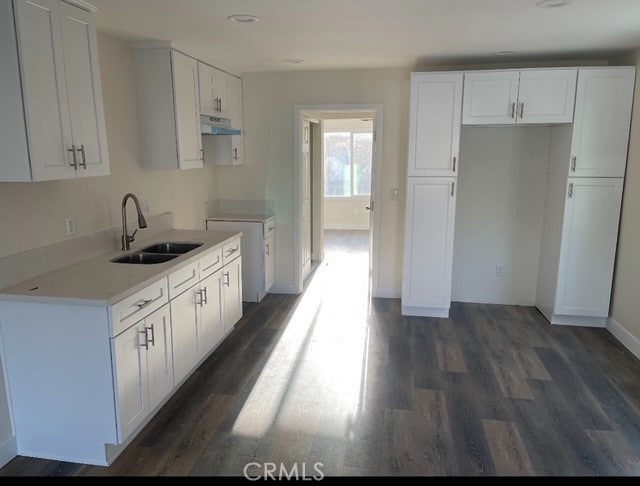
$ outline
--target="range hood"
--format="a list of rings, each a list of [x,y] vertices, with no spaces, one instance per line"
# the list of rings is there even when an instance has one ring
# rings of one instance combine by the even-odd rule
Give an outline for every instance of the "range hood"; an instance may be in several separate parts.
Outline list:
[[[204,135],[241,135],[241,130],[232,127],[229,119],[201,115],[201,134]]]

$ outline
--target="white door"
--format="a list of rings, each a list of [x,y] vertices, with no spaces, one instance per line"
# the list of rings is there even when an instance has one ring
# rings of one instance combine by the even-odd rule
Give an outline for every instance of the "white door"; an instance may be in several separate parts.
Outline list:
[[[301,255],[303,280],[307,277],[311,268],[311,249],[312,241],[311,237],[312,233],[311,228],[311,182],[310,125],[309,121],[303,119],[302,126],[302,160],[303,164],[302,171],[302,245],[302,250]]]
[[[570,175],[584,177],[623,177],[625,173],[633,97],[635,74],[635,68],[586,68],[579,70],[572,147],[572,158],[570,168]]]
[[[223,295],[224,299],[223,306],[223,323],[225,334],[229,332],[242,317],[242,271],[241,258],[238,258],[227,265],[222,269],[223,283]]]
[[[452,274],[452,263],[456,194],[456,178],[446,178],[410,178],[408,182],[407,195],[407,215],[406,224],[402,300],[403,309],[407,307],[442,309],[447,312],[450,306]]]
[[[221,269],[200,282],[200,286],[204,300],[204,304],[201,310],[199,346],[199,358],[203,357],[213,349],[222,339],[224,335],[224,329],[222,321],[222,270]]]
[[[33,181],[39,181],[74,178],[76,171],[72,165],[77,154],[73,152],[64,67],[59,0],[16,0],[14,3],[22,80],[32,173]]]
[[[116,372],[117,388],[118,429],[119,443],[123,442],[145,419],[150,409],[148,401],[147,388],[147,352],[148,342],[144,322],[140,322],[113,339],[113,350],[115,358],[114,368]]]
[[[264,241],[264,258],[265,266],[264,285],[265,293],[268,293],[274,283],[275,275],[275,251],[274,246],[275,238],[276,237],[272,236]]]
[[[412,74],[410,129],[408,176],[452,176],[456,174],[457,168],[461,121],[461,113],[463,82],[463,73],[439,74],[422,74]]]
[[[219,116],[216,112],[216,103],[214,99],[214,89],[213,85],[214,81],[214,68],[201,62],[197,62],[198,70],[199,98],[200,108],[200,112],[202,115],[213,116]]]
[[[557,314],[605,317],[609,315],[609,308],[623,187],[623,179],[607,178],[569,178],[563,228],[555,312]]]
[[[198,355],[198,332],[200,317],[201,298],[198,284],[174,299],[170,303],[171,313],[173,352],[174,382],[176,384],[180,383],[195,366]]]
[[[83,10],[65,3],[61,3],[62,13],[62,30],[66,78],[68,90],[68,98],[71,121],[71,129],[73,142],[77,149],[78,176],[93,176],[106,175],[110,173],[102,97],[94,15]]]
[[[172,390],[174,383],[170,310],[169,305],[165,305],[144,319],[148,342],[147,361],[148,390],[149,398],[149,410],[155,409]]]
[[[517,123],[571,123],[573,119],[576,83],[577,77],[577,69],[544,69],[542,70],[524,70],[520,72],[517,113]]]
[[[462,124],[467,125],[481,125],[496,124],[507,125],[516,123],[519,79],[520,71],[485,71],[481,72],[465,72],[464,87],[464,98]]]
[[[174,73],[174,90],[176,119],[178,139],[179,165],[181,169],[199,168],[203,167],[203,159],[199,109],[199,94],[197,61],[176,51],[172,51],[172,57]]]

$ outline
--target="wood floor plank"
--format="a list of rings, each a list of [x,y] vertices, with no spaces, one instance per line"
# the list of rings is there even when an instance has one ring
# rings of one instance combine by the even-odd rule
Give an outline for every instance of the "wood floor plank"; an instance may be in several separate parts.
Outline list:
[[[439,365],[441,371],[462,373],[466,373],[467,369],[465,363],[462,352],[458,343],[453,325],[450,321],[441,321],[438,325],[434,332],[436,341],[436,347]]]
[[[535,473],[517,428],[513,422],[509,422],[486,419],[482,421],[497,474],[501,476],[529,476]]]
[[[640,459],[637,454],[633,451],[621,433],[617,431],[597,430],[586,430],[587,433],[602,457],[606,459],[607,464],[610,469],[616,475],[636,476],[640,474]]]

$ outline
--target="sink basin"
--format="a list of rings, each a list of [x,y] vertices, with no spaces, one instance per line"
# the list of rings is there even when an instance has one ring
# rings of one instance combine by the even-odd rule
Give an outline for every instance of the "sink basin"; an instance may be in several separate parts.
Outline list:
[[[174,254],[159,254],[140,252],[125,255],[111,260],[111,262],[117,263],[132,264],[156,264],[166,262],[178,257],[180,255]]]
[[[197,248],[203,245],[200,243],[171,242],[170,242],[161,242],[150,246],[143,249],[141,251],[146,253],[161,254],[184,254]]]

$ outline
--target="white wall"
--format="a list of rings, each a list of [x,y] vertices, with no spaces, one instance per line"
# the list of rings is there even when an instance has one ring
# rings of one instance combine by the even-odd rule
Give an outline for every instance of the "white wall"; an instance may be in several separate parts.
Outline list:
[[[245,140],[245,166],[224,168],[217,172],[217,196],[222,199],[257,199],[261,196],[274,200],[277,223],[276,288],[281,291],[294,291],[294,184],[294,105],[383,103],[384,107],[384,127],[382,172],[381,176],[382,188],[378,208],[381,218],[379,277],[381,294],[399,297],[401,272],[404,196],[395,201],[390,198],[391,188],[399,188],[403,195],[405,186],[409,101],[409,71],[401,69],[361,70],[267,73],[250,73],[243,76]]]
[[[618,245],[612,304],[612,319],[621,326],[624,332],[622,337],[626,338],[625,344],[629,346],[635,345],[636,354],[640,353],[640,317],[638,300],[640,295],[640,72],[636,73],[636,85],[630,144],[626,177],[619,241]],[[631,64],[635,64],[640,71],[640,49],[634,53]]]
[[[550,127],[468,127],[462,128],[454,246],[452,300],[457,301],[527,305],[534,305],[535,300],[545,195],[546,173],[550,135]],[[496,277],[496,265],[503,265],[503,277]]]
[[[140,155],[136,108],[132,50],[122,41],[104,34],[99,34],[98,41],[108,143],[111,160],[111,176],[74,180],[37,183],[0,183],[0,226],[2,230],[0,241],[0,258],[9,255],[65,240],[64,217],[76,217],[78,234],[90,233],[96,230],[116,226],[121,222],[120,206],[122,195],[133,191],[141,200],[149,202],[152,215],[172,210],[177,228],[204,228],[205,202],[215,198],[213,193],[215,168],[187,171],[143,172],[139,165]],[[0,446],[10,433],[4,387],[0,373]]]

